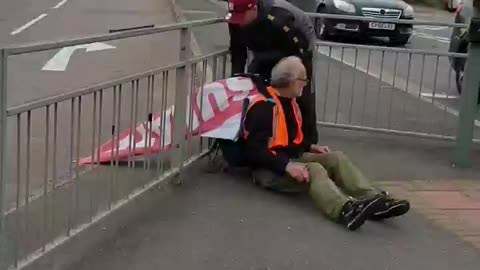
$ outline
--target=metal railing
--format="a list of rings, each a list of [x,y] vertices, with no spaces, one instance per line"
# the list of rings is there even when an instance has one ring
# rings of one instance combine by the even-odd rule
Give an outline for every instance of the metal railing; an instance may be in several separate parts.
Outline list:
[[[221,18],[168,25],[158,27],[70,40],[12,47],[1,49],[1,139],[1,204],[0,269],[24,267],[149,189],[173,175],[180,175],[183,167],[203,155],[208,148],[208,143],[205,139],[192,136],[193,90],[199,88],[202,92],[204,83],[224,78],[227,70],[228,51],[224,50],[197,57],[192,56],[190,45],[191,28],[222,22]],[[89,43],[149,35],[169,31],[180,31],[179,51],[179,62],[129,76],[7,108],[7,61],[9,56],[42,51]],[[86,165],[80,164],[83,156],[99,157],[106,147],[112,156],[108,166],[97,166],[95,162]],[[147,152],[140,161],[133,155],[136,147],[145,147]],[[118,157],[122,147],[128,150],[128,159],[122,162]],[[144,127],[145,139],[138,141],[138,122]],[[105,145],[105,141],[118,142],[123,135],[128,145],[119,144]],[[154,148],[159,149],[155,154],[148,151]],[[128,134],[122,134],[122,130],[129,130]],[[178,182],[182,177],[172,178]]]
[[[454,72],[449,63],[450,57],[467,58],[467,54],[452,53],[410,49],[335,43],[322,41],[317,43],[317,95],[319,104],[317,113],[322,124],[328,126],[338,126],[344,128],[361,129],[379,131],[388,131],[392,133],[453,140],[456,134],[458,111],[451,102],[459,97],[452,92],[456,90]]]
[[[444,47],[444,51],[428,49],[394,48],[386,45],[381,41],[375,41],[376,45],[339,43],[320,40],[316,44],[315,66],[317,106],[317,117],[320,125],[329,127],[404,135],[453,141],[457,139],[460,113],[461,108],[459,103],[460,97],[456,92],[456,76],[451,64],[452,58],[466,62],[469,54],[448,52],[448,46]],[[412,25],[437,26],[452,28],[468,28],[469,24],[398,19],[389,19],[342,15],[309,13],[308,15],[317,19],[341,23],[346,21],[365,22],[381,22]],[[473,141],[478,143],[480,138],[480,121],[474,119]]]

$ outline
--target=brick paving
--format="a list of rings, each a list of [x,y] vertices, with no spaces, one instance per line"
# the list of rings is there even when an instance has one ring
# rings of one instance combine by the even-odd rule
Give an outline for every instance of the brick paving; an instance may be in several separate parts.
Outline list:
[[[433,181],[423,180],[415,180],[417,181],[401,182],[397,181],[393,182],[380,182],[381,186],[397,197],[404,198],[410,200],[413,210],[421,214],[431,221],[435,224],[453,233],[466,242],[480,250],[480,180],[437,180]]]

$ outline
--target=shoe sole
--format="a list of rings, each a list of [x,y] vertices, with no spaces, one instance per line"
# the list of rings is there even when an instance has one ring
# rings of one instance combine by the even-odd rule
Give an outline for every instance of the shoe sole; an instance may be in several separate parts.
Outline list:
[[[397,205],[390,208],[384,211],[378,212],[373,215],[372,220],[381,220],[395,217],[400,216],[405,214],[409,211],[410,207],[407,205],[403,205],[405,204],[401,205]]]
[[[357,229],[363,225],[367,219],[373,215],[374,213],[378,211],[381,206],[383,202],[381,197],[379,197],[369,203],[353,220],[348,223],[347,228],[352,231],[356,230]]]

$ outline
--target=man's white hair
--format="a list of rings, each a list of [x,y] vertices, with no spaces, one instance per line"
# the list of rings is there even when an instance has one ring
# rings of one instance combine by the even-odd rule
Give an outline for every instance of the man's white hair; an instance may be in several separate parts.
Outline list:
[[[285,88],[289,86],[291,81],[296,79],[300,72],[299,67],[303,65],[302,61],[299,57],[295,56],[287,56],[289,57],[282,58],[273,68],[271,72],[271,86],[275,88]]]

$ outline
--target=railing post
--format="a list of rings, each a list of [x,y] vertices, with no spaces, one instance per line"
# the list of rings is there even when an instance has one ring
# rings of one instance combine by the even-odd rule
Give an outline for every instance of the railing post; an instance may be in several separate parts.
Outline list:
[[[7,149],[7,116],[6,112],[7,108],[7,55],[5,49],[1,49],[0,52],[0,233],[3,232],[4,226],[4,213],[6,201],[6,193],[7,171],[6,155]]]
[[[174,168],[178,168],[180,172],[178,177],[174,180],[176,184],[182,184],[182,172],[184,161],[185,135],[186,127],[186,122],[187,100],[190,74],[191,70],[191,64],[187,63],[186,65],[177,69],[176,78],[174,112],[173,147],[173,156],[172,164]],[[190,42],[191,34],[189,27],[181,29],[180,38],[180,50],[179,61],[185,61],[190,58],[191,47],[190,49],[191,40]]]
[[[455,152],[455,165],[459,167],[467,167],[471,166],[471,153],[475,119],[478,109],[478,103],[480,84],[480,79],[477,74],[480,74],[480,9],[480,0],[474,0],[473,3],[474,15],[470,23],[468,37],[469,37],[468,56],[466,63],[464,78],[463,89],[460,100],[460,106],[459,123],[457,133],[457,142]]]
[[[5,49],[0,49],[0,267],[3,267],[2,261],[6,262],[7,239],[5,227],[5,217],[4,215],[6,202],[7,166],[6,160],[7,136],[7,117],[6,113],[7,107],[7,55]]]

